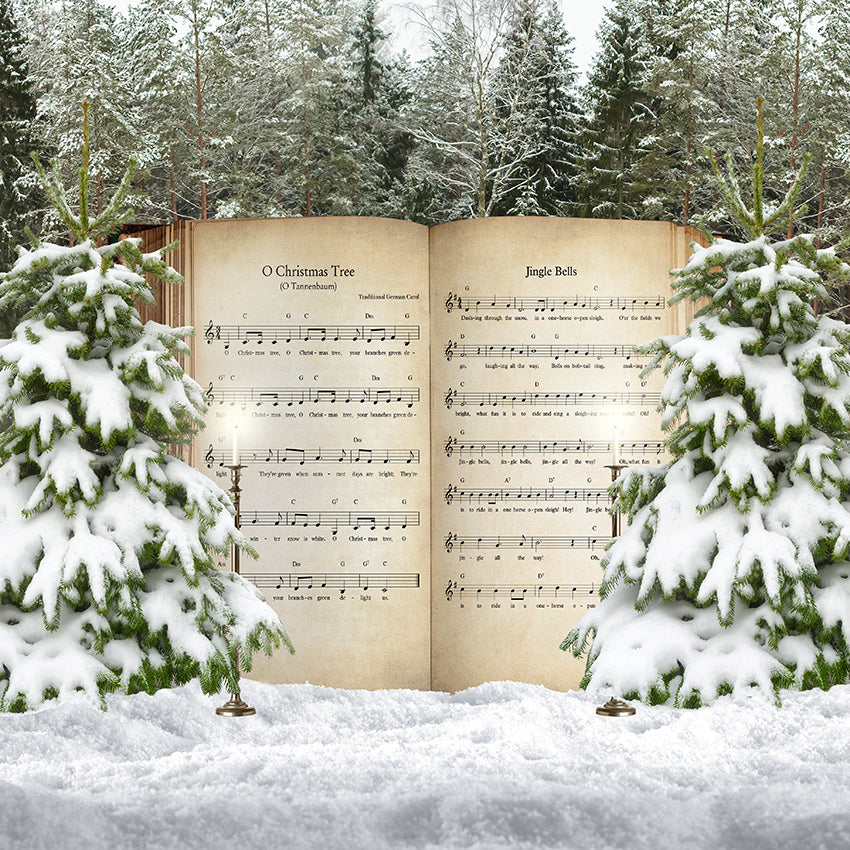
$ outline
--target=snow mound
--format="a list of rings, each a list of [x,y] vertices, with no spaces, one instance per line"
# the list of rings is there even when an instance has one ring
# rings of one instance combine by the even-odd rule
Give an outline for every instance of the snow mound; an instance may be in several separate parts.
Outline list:
[[[28,714],[0,716],[0,829],[5,850],[174,848],[206,850],[228,846],[336,850],[399,848],[565,848],[655,850],[686,847],[690,850],[797,850],[801,847],[844,848],[850,843],[850,686],[838,686],[827,692],[783,692],[781,710],[767,698],[721,698],[712,707],[688,711],[638,705],[634,718],[603,718],[594,713],[602,699],[583,693],[557,693],[538,686],[500,682],[453,694],[406,691],[344,691],[305,685],[272,686],[245,680],[242,695],[258,709],[255,717],[232,719],[214,715],[220,700],[203,696],[197,683],[155,695],[109,696],[107,714],[81,699]]]

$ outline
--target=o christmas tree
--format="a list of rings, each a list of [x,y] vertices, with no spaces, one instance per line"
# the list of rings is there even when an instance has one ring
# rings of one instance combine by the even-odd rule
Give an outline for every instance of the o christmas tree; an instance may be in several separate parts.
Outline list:
[[[88,147],[85,141],[79,185],[79,214],[73,214],[55,168],[51,181],[38,166],[46,190],[76,242],[72,247],[41,243],[21,253],[11,270],[0,277],[0,310],[26,305],[27,312],[9,340],[0,340],[0,419],[12,423],[0,439],[0,710],[23,711],[78,691],[97,695],[104,706],[106,692],[151,692],[199,678],[203,692],[238,691],[237,655],[248,670],[253,652],[290,644],[277,617],[247,580],[215,569],[214,556],[233,545],[249,549],[234,524],[231,498],[201,474],[167,453],[168,444],[187,440],[201,425],[205,405],[200,387],[183,372],[174,355],[189,352],[182,338],[191,330],[141,322],[134,300],[154,301],[145,273],[177,284],[181,277],[163,261],[162,252],[143,254],[136,239],[98,247],[98,240],[114,230],[128,214],[121,209],[132,169],[102,214],[90,218],[88,202]]]
[[[606,552],[600,605],[586,614],[561,645],[579,656],[592,637],[583,688],[614,691],[625,698],[690,707],[710,703],[720,695],[767,688],[778,699],[779,688],[810,689],[847,681],[850,670],[850,456],[847,437],[850,426],[850,327],[814,309],[814,302],[827,299],[826,278],[850,273],[833,249],[820,249],[808,235],[771,242],[773,229],[786,230],[803,170],[781,203],[771,207],[763,201],[762,144],[761,118],[753,175],[753,204],[748,209],[731,166],[726,179],[714,168],[728,202],[750,237],[746,243],[716,238],[706,247],[695,247],[687,266],[675,272],[676,300],[706,301],[684,334],[658,339],[648,347],[656,356],[649,370],[666,361],[661,407],[672,461],[653,470],[627,470],[615,484],[616,508],[627,514],[630,525]]]

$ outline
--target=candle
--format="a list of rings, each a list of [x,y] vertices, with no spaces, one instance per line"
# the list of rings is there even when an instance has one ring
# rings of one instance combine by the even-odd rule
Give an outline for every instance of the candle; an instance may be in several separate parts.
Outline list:
[[[232,465],[237,466],[239,465],[239,455],[238,432],[238,424],[234,425],[233,432],[232,457]]]
[[[618,430],[615,424],[613,431],[612,449],[613,451],[613,465],[618,466],[620,462],[619,459],[619,447]]]

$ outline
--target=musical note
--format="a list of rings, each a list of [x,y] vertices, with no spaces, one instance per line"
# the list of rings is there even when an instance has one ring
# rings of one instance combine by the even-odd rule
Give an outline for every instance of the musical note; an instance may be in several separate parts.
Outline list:
[[[301,405],[308,403],[322,403],[326,404],[349,403],[353,401],[377,403],[405,403],[409,409],[420,400],[420,391],[418,387],[379,389],[373,387],[365,388],[270,388],[248,387],[244,388],[224,387],[215,387],[211,382],[206,392],[209,403],[214,400],[220,404],[225,404],[246,406],[252,404],[259,406],[269,404],[273,406],[284,404],[288,406]]]
[[[534,586],[530,586],[503,584],[483,584],[479,583],[458,586],[457,582],[450,579],[445,591],[446,601],[450,602],[456,597],[460,600],[471,597],[478,599],[487,596],[495,598],[502,594],[507,594],[511,600],[524,602],[530,597],[537,599],[558,599],[564,596],[562,586],[555,584],[541,584]],[[570,599],[593,599],[596,594],[596,584],[590,583],[571,586],[569,594]]]
[[[509,536],[500,535],[496,536],[464,537],[449,533],[444,543],[447,552],[451,553],[455,545],[462,551],[471,549],[475,550],[504,549],[524,549],[528,548],[535,552],[541,549],[578,549],[601,550],[605,549],[613,538],[603,537],[528,536],[524,534]]]
[[[449,437],[443,446],[448,458],[455,453],[467,455],[474,454],[522,455],[533,454],[548,455],[566,453],[589,454],[611,454],[611,441],[590,441],[581,439],[562,441],[533,441],[510,443],[493,440],[462,442],[453,437]],[[639,455],[643,456],[663,454],[666,444],[662,441],[625,441],[620,443],[620,451],[624,456]]]
[[[649,312],[660,312],[666,309],[666,301],[663,295],[634,297],[586,297],[582,296],[560,297],[515,297],[498,299],[495,297],[471,296],[465,298],[449,293],[445,303],[447,312],[451,313],[454,308],[469,312],[479,312],[485,310],[511,311],[522,312],[529,310],[537,312],[566,312],[578,310],[643,310]]]
[[[356,463],[408,464],[420,464],[420,451],[416,449],[394,449],[360,448],[356,450],[347,450],[343,448],[302,448],[289,447],[281,449],[270,448],[256,449],[242,449],[239,460],[243,465],[258,464],[262,465],[296,463],[301,466],[308,464]],[[211,444],[204,458],[209,466],[217,462],[221,466],[230,459],[230,453],[222,449],[214,449]]]
[[[205,337],[208,343],[223,342],[226,348],[234,341],[245,345],[251,341],[259,345],[277,345],[280,339],[288,344],[294,340],[305,342],[316,342],[363,341],[370,344],[374,341],[382,342],[388,340],[403,342],[405,346],[420,339],[421,328],[417,325],[377,326],[357,325],[319,327],[299,325],[215,325],[211,319],[205,331]]]
[[[279,511],[272,510],[240,511],[240,521],[259,526],[276,526],[281,525],[306,527],[329,527],[334,529],[334,535],[339,527],[351,527],[356,530],[363,526],[373,531],[379,526],[387,530],[396,527],[403,529],[412,526],[420,526],[420,513],[416,511],[393,511],[364,514],[364,513],[341,511]]]
[[[338,573],[314,573],[310,574],[284,573],[242,573],[243,577],[259,588],[271,588],[275,589],[288,588],[293,590],[319,588],[331,588],[343,590],[350,587],[356,587],[367,589],[371,586],[380,587],[384,592],[391,588],[402,589],[415,589],[420,587],[420,573],[362,573],[358,574]]]
[[[499,502],[513,501],[544,502],[567,502],[578,501],[597,504],[607,502],[609,498],[608,490],[604,488],[502,488],[491,490],[462,490],[453,485],[449,485],[443,494],[448,506],[455,500],[462,503],[477,504],[485,503],[493,505]]]
[[[637,347],[629,345],[588,344],[556,345],[498,344],[481,345],[461,344],[449,341],[443,351],[448,362],[455,358],[477,357],[490,359],[523,357],[528,358],[543,358],[556,360],[573,357],[583,359],[592,358],[597,360],[618,358],[629,360],[637,353]]]
[[[444,400],[448,409],[458,402],[462,407],[467,404],[480,406],[547,406],[657,406],[660,399],[660,393],[616,392],[612,393],[524,392],[507,393],[503,392],[460,392],[450,389],[445,393]]]

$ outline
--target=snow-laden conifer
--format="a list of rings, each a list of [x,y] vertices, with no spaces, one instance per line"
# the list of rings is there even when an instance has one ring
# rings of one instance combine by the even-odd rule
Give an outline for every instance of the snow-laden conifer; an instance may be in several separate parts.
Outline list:
[[[782,202],[771,206],[763,201],[761,120],[754,167],[752,206],[746,206],[734,171],[725,179],[715,167],[725,198],[748,234],[747,242],[713,238],[707,247],[695,247],[687,266],[676,271],[674,302],[687,298],[703,305],[684,334],[659,338],[649,346],[656,356],[650,370],[666,360],[661,406],[672,461],[655,469],[628,469],[614,486],[617,508],[628,516],[629,526],[606,552],[600,605],[586,614],[561,645],[579,655],[592,637],[583,686],[646,701],[690,707],[713,702],[719,695],[761,689],[828,687],[850,676],[850,384],[850,327],[813,307],[827,296],[825,280],[850,273],[833,248],[820,248],[806,235],[773,242],[770,233],[785,229],[804,168]]]
[[[0,309],[23,304],[28,311],[9,339],[0,341],[0,418],[12,424],[0,437],[0,710],[23,711],[79,691],[102,697],[108,692],[152,691],[198,678],[205,693],[238,689],[237,654],[248,670],[253,652],[290,644],[275,614],[245,579],[216,570],[214,556],[234,545],[249,548],[234,523],[231,499],[210,480],[167,452],[170,443],[185,441],[200,425],[205,406],[201,388],[183,372],[175,357],[190,350],[182,338],[191,330],[141,322],[134,299],[154,300],[143,274],[178,283],[179,277],[158,252],[143,254],[136,239],[98,245],[127,214],[120,208],[130,182],[130,169],[114,198],[97,217],[90,217],[88,201],[88,145],[84,144],[77,214],[70,208],[55,167],[51,180],[38,165],[45,189],[76,243],[72,247],[42,243],[20,253],[18,261],[0,279]]]

